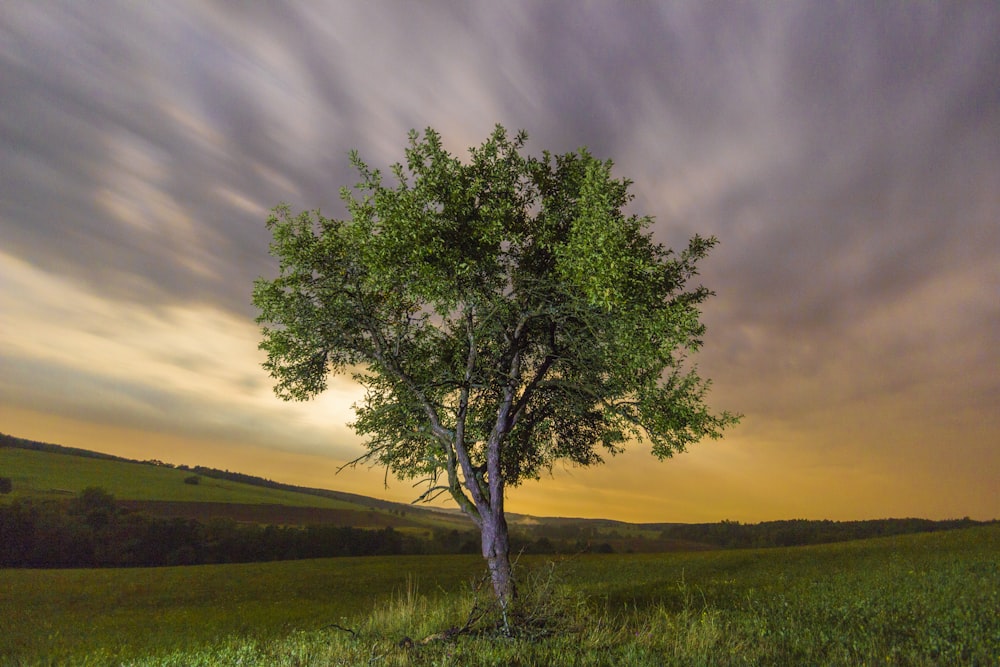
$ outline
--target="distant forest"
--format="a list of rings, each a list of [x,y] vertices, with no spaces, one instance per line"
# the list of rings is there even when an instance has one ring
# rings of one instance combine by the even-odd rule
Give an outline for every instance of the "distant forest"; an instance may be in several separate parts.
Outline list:
[[[125,507],[103,488],[91,487],[71,498],[51,499],[14,498],[0,504],[0,567],[113,567],[248,562],[345,556],[476,553],[480,548],[474,531],[429,529],[423,537],[391,528],[369,529],[330,525],[290,526],[260,525],[221,518],[199,519],[154,517]],[[805,520],[773,521],[747,525],[732,521],[707,524],[631,524],[609,520],[541,518],[534,526],[517,526],[512,529],[512,549],[517,552],[538,554],[785,547],[969,527],[985,524],[968,518],[943,521],[910,518],[842,522]],[[407,506],[351,494],[297,487],[243,474],[200,467],[171,466],[203,476],[360,502],[366,506],[393,509]],[[164,466],[160,461],[140,462],[90,451],[31,441],[0,434],[0,447],[16,447],[54,453]],[[11,493],[11,480],[0,473],[0,494]]]
[[[32,567],[36,568],[149,566],[270,561],[322,557],[424,553],[432,542],[403,534],[390,527],[377,530],[325,525],[302,527],[263,526],[238,522],[228,519],[211,519],[205,522],[192,519],[153,517],[122,508],[111,494],[98,487],[90,487],[70,500],[48,501],[16,500],[0,507],[0,567]]]

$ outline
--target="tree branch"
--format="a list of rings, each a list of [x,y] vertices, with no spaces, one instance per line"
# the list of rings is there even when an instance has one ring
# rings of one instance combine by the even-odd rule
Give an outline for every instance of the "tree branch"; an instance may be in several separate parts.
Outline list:
[[[551,322],[549,329],[549,341],[548,346],[549,350],[541,364],[536,369],[532,378],[524,388],[520,396],[510,412],[507,429],[511,430],[516,425],[533,393],[545,377],[548,371],[558,358],[555,344],[556,322]]]
[[[510,429],[510,412],[516,388],[520,378],[521,351],[519,337],[516,336],[512,342],[514,347],[509,366],[506,386],[504,390],[504,397],[498,410],[497,419],[492,432],[487,443],[487,479],[489,490],[490,507],[493,513],[502,515],[503,507],[504,480],[501,465],[501,449],[505,438]]]
[[[469,490],[475,505],[479,508],[486,508],[489,496],[488,489],[483,489],[478,480],[467,449],[465,445],[465,428],[469,399],[471,381],[474,374],[477,355],[475,335],[473,329],[473,321],[474,317],[471,311],[466,311],[466,318],[467,335],[469,344],[464,379],[460,392],[454,444],[455,451],[465,479],[465,485]]]
[[[440,485],[430,487],[426,490],[410,504],[416,504],[422,502],[431,502],[441,495],[443,493],[451,491],[448,486]]]
[[[473,500],[469,499],[462,490],[457,474],[456,453],[459,457],[460,464],[463,453],[468,460],[464,447],[456,447],[457,433],[444,427],[434,405],[408,373],[403,369],[395,355],[387,352],[387,341],[383,339],[382,333],[367,314],[362,319],[362,325],[369,335],[373,346],[372,356],[413,394],[426,414],[431,427],[431,431],[442,445],[446,456],[446,468],[449,480],[449,491],[459,506],[477,525],[481,525],[479,507],[484,505],[484,498],[477,498],[473,488],[468,489],[473,493]],[[464,426],[464,418],[458,422]],[[469,353],[474,355],[474,347]],[[470,362],[474,364],[474,356]],[[466,467],[463,463],[463,473]]]
[[[535,374],[523,390],[515,405],[513,405],[509,418],[508,430],[512,429],[518,422],[531,396],[539,385],[543,380],[547,372],[557,358],[554,353],[549,353],[536,370]]]

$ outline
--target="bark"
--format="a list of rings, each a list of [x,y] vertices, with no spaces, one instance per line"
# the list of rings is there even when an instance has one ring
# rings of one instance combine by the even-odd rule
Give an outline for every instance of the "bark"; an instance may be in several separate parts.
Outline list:
[[[512,576],[510,558],[510,548],[508,528],[503,512],[498,513],[489,512],[484,515],[481,530],[483,555],[487,562],[495,595],[501,606],[505,610],[509,602],[514,599],[516,592]]]
[[[521,351],[515,348],[510,363],[509,376],[510,380],[505,390],[504,397],[499,409],[495,426],[486,444],[486,469],[488,493],[487,502],[480,509],[483,554],[487,561],[495,594],[504,616],[505,630],[508,622],[506,614],[508,605],[515,597],[516,591],[511,571],[509,533],[505,517],[504,502],[505,483],[501,468],[501,451],[504,440],[511,428],[510,417],[520,370]]]

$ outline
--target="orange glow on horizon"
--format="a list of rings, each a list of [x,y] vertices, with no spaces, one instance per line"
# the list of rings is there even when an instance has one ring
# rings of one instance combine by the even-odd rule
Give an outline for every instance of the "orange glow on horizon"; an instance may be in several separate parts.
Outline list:
[[[661,463],[638,446],[591,469],[557,466],[551,474],[508,491],[507,512],[530,515],[613,519],[637,523],[672,522],[692,523],[736,520],[747,523],[790,518],[848,520],[916,516],[933,519],[969,517],[982,520],[995,518],[986,502],[970,511],[969,494],[957,495],[946,508],[923,501],[928,498],[923,489],[908,486],[887,469],[876,473],[859,467],[851,472],[839,468],[807,470],[783,469],[764,459],[755,462],[747,453],[755,446],[734,436],[730,441],[701,443],[691,451]],[[2,413],[3,431],[14,436],[107,453],[138,460],[160,460],[172,464],[201,465],[259,476],[283,483],[348,492],[409,504],[419,495],[420,489],[390,476],[386,487],[384,469],[361,466],[336,473],[344,461],[312,452],[282,452],[252,444],[190,438],[50,416],[31,411],[5,408]],[[443,497],[434,506],[452,508],[451,500]]]

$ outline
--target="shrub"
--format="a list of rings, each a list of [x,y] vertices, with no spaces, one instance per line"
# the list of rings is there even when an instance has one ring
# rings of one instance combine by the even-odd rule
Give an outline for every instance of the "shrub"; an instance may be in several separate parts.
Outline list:
[[[200,476],[196,475],[186,477],[183,483],[193,485],[198,485],[200,482]]]
[[[0,477],[0,494],[8,494],[12,492],[12,479],[7,477]]]
[[[98,529],[107,525],[117,513],[117,506],[115,497],[102,487],[91,486],[83,489],[71,503],[70,508],[71,514],[83,517],[85,522],[93,529]]]

